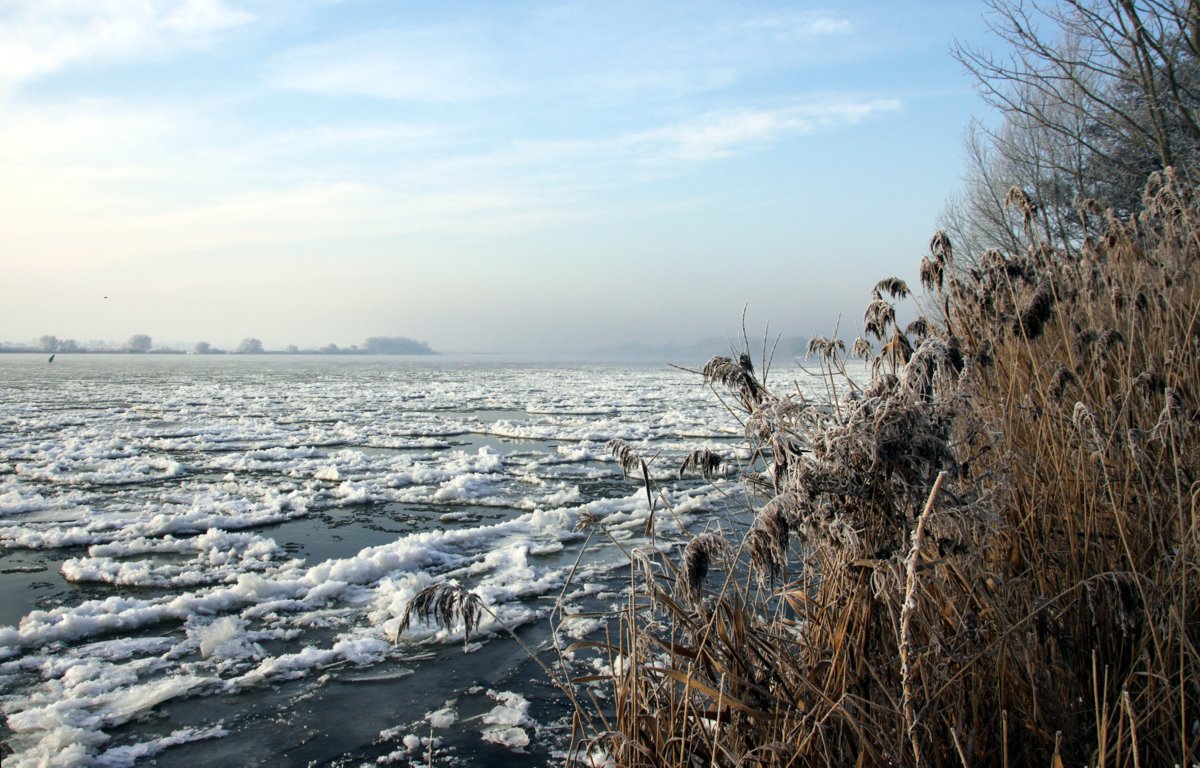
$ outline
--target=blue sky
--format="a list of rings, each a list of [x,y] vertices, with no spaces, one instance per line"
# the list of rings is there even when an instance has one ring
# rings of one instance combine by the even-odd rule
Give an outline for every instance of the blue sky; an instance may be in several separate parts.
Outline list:
[[[360,343],[368,335],[407,335],[453,351],[576,351],[629,341],[684,343],[736,330],[746,304],[748,325],[798,335],[829,332],[842,312],[842,336],[852,338],[873,282],[892,273],[911,280],[945,196],[959,184],[961,131],[980,103],[948,49],[952,37],[983,43],[982,5],[974,2],[418,3],[346,0],[0,0],[0,253],[5,273],[0,338],[25,341],[45,333],[87,341],[147,333],[162,342],[206,340],[224,346],[253,335],[270,347]]]

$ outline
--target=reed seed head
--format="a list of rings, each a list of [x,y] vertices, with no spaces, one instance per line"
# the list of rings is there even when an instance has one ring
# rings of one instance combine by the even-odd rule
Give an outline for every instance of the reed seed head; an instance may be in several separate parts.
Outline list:
[[[483,609],[482,598],[477,594],[469,592],[457,584],[449,582],[441,582],[429,586],[417,592],[408,603],[401,618],[397,633],[397,638],[410,627],[412,621],[415,617],[428,624],[435,624],[450,630],[461,623],[464,629],[464,643],[468,643],[471,636],[479,625]]]
[[[1015,186],[1010,189],[1005,198],[1004,207],[1006,211],[1010,208],[1016,208],[1021,215],[1023,222],[1027,229],[1031,226],[1038,209],[1036,205],[1025,191]]]
[[[748,535],[747,544],[751,566],[762,584],[772,584],[782,577],[787,559],[789,539],[789,529],[787,517],[781,505],[772,506],[768,505],[763,508],[756,517]]]
[[[679,468],[678,475],[681,480],[687,471],[696,471],[707,480],[719,467],[722,462],[722,456],[707,449],[699,449],[689,453]]]
[[[1072,422],[1076,430],[1083,434],[1089,434],[1095,423],[1095,417],[1090,408],[1082,402],[1076,402],[1073,411],[1072,418]]]
[[[1089,328],[1084,328],[1077,333],[1072,343],[1072,353],[1083,362],[1091,359],[1093,348],[1099,338],[1099,333],[1093,329]]]
[[[1122,333],[1116,329],[1108,328],[1101,332],[1097,340],[1097,345],[1102,352],[1107,355],[1114,351],[1119,346],[1125,343],[1124,337]]]
[[[1131,385],[1135,389],[1141,390],[1149,394],[1156,394],[1164,392],[1166,388],[1166,380],[1159,371],[1153,369],[1149,369],[1142,372],[1134,378]]]
[[[807,348],[807,355],[811,355],[816,354],[824,359],[831,359],[836,351],[845,352],[845,343],[839,339],[832,339],[822,336],[818,336],[810,339]]]
[[[1053,375],[1047,392],[1051,400],[1061,404],[1067,387],[1075,383],[1077,379],[1072,372],[1065,367],[1060,366]]]
[[[743,353],[740,357],[740,361],[735,363],[731,358],[723,356],[715,356],[706,363],[701,372],[706,385],[720,384],[739,394],[750,404],[756,404],[762,401],[765,391],[754,375],[752,362],[747,354]]]
[[[712,561],[724,553],[726,545],[723,539],[711,534],[702,534],[693,538],[685,547],[678,575],[677,591],[694,605],[698,605],[701,601],[703,586]]]
[[[1118,313],[1125,308],[1126,298],[1124,288],[1119,283],[1115,283],[1111,289],[1111,301],[1114,312]]]
[[[861,358],[865,361],[869,361],[873,354],[873,348],[869,341],[861,337],[857,337],[851,348],[852,357]]]
[[[895,307],[879,298],[875,298],[868,306],[864,314],[865,332],[882,341],[887,333],[887,327],[895,325]]]
[[[942,290],[944,283],[944,266],[939,260],[923,257],[920,263],[919,275],[922,286],[926,291]]]
[[[626,478],[642,466],[642,461],[638,452],[623,439],[615,438],[607,442],[605,448],[617,461],[622,468],[623,474]]]
[[[1021,312],[1017,322],[1014,326],[1014,333],[1022,333],[1030,340],[1038,338],[1042,333],[1045,323],[1051,318],[1055,300],[1055,291],[1052,283],[1047,279],[1040,282],[1026,307]]]
[[[904,332],[906,336],[917,340],[918,343],[924,340],[929,334],[929,326],[925,318],[921,317],[909,323]]]
[[[889,294],[893,300],[902,300],[906,298],[910,292],[905,282],[895,277],[888,277],[879,281],[875,286],[873,295],[881,297],[883,293]]]
[[[945,230],[938,230],[932,237],[929,245],[930,251],[939,264],[949,264],[952,260],[952,244],[950,238]]]

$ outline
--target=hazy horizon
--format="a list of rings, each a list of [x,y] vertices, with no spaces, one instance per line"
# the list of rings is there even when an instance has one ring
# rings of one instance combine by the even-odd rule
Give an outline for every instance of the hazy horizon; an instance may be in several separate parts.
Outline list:
[[[840,314],[842,338],[852,339],[875,280],[893,273],[912,282],[944,198],[958,186],[960,134],[980,102],[947,50],[950,39],[977,40],[984,29],[977,3],[945,2],[901,7],[885,3],[526,3],[495,7],[456,3],[417,7],[351,1],[279,4],[264,0],[153,0],[136,4],[71,0],[57,3],[13,2],[0,11],[0,159],[8,293],[0,309],[0,339],[126,339],[135,333],[230,347],[249,335],[271,348],[354,344],[371,335],[401,335],[426,341],[437,351],[569,352],[639,341],[650,346],[738,334],[744,306],[750,336],[830,334]]]
[[[590,358],[621,361],[691,359],[696,360],[722,354],[733,355],[735,347],[740,349],[742,343],[738,337],[699,337],[685,343],[670,341],[660,344],[631,341],[590,348],[537,352],[515,349],[432,349],[431,353],[382,353],[369,351],[364,342],[336,344],[338,353],[376,354],[382,356],[426,356],[430,354],[446,357],[496,356],[517,359]],[[129,340],[101,339],[71,339],[79,348],[42,349],[40,338],[23,340],[0,339],[0,351],[34,354],[121,353],[141,354],[129,349]],[[326,353],[326,345],[303,347],[296,345],[265,346],[261,352],[242,352],[237,349],[243,340],[227,344],[209,343],[211,350],[197,353],[222,355],[249,354]],[[783,336],[776,334],[765,340],[767,356],[776,359],[804,357],[808,336]],[[197,345],[208,341],[161,340],[152,338],[152,351],[195,352]],[[749,338],[749,346],[757,361],[763,352],[764,340],[760,335]],[[59,345],[69,340],[56,338]]]

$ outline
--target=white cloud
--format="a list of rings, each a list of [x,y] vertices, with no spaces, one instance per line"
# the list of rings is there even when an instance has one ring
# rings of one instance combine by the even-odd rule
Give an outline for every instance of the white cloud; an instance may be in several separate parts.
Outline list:
[[[26,0],[9,4],[0,14],[0,84],[9,85],[33,79],[74,65],[119,60],[126,60],[209,44],[216,32],[250,22],[254,16],[232,8],[222,0]]]
[[[869,101],[836,101],[772,110],[743,109],[710,113],[680,124],[639,133],[618,140],[617,145],[640,150],[650,158],[663,159],[706,160],[723,157],[768,145],[790,136],[801,135],[858,123],[885,112],[895,111],[901,107],[901,102],[894,99],[877,99]]]
[[[820,13],[809,13],[784,16],[769,16],[757,17],[738,23],[737,27],[748,29],[762,28],[771,30],[781,36],[795,39],[812,38],[843,34],[848,32],[853,28],[849,20]]]
[[[848,20],[823,16],[811,20],[803,25],[804,35],[809,36],[840,34],[850,31],[851,25]]]
[[[618,135],[607,139],[552,141],[522,141],[515,144],[513,150],[499,153],[481,161],[509,166],[553,165],[573,162],[604,161],[597,166],[614,173],[625,183],[646,178],[644,174],[631,174],[630,166],[658,169],[659,173],[676,173],[681,165],[689,165],[762,149],[794,137],[851,126],[902,108],[902,101],[895,99],[827,99],[800,105],[773,109],[744,108],[709,112],[672,124]]]

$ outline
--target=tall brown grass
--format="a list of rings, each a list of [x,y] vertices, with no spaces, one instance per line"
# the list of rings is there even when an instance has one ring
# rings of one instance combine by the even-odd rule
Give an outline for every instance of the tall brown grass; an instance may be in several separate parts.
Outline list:
[[[704,368],[703,379],[738,409],[760,470],[742,471],[753,521],[744,535],[698,536],[675,558],[655,552],[632,552],[633,595],[610,641],[585,644],[610,658],[611,708],[605,711],[580,694],[577,724],[586,737],[574,755],[600,755],[622,766],[1190,766],[1200,761],[1200,522],[1196,510],[1200,492],[1200,206],[1169,172],[1147,185],[1144,214],[1122,221],[1091,201],[1080,207],[1089,235],[1083,242],[1050,243],[1035,232],[1034,202],[1018,189],[1008,201],[1027,222],[1030,247],[1023,253],[988,252],[978,265],[955,265],[950,240],[939,232],[920,270],[926,291],[921,321],[900,330],[891,300],[904,299],[909,287],[891,277],[875,287],[865,326],[882,343],[869,384],[859,389],[846,374],[845,344],[834,338],[812,343],[832,395],[822,404],[764,387],[747,361],[717,357]],[[873,347],[859,339],[851,354],[872,357]],[[715,460],[688,457],[693,470]]]

